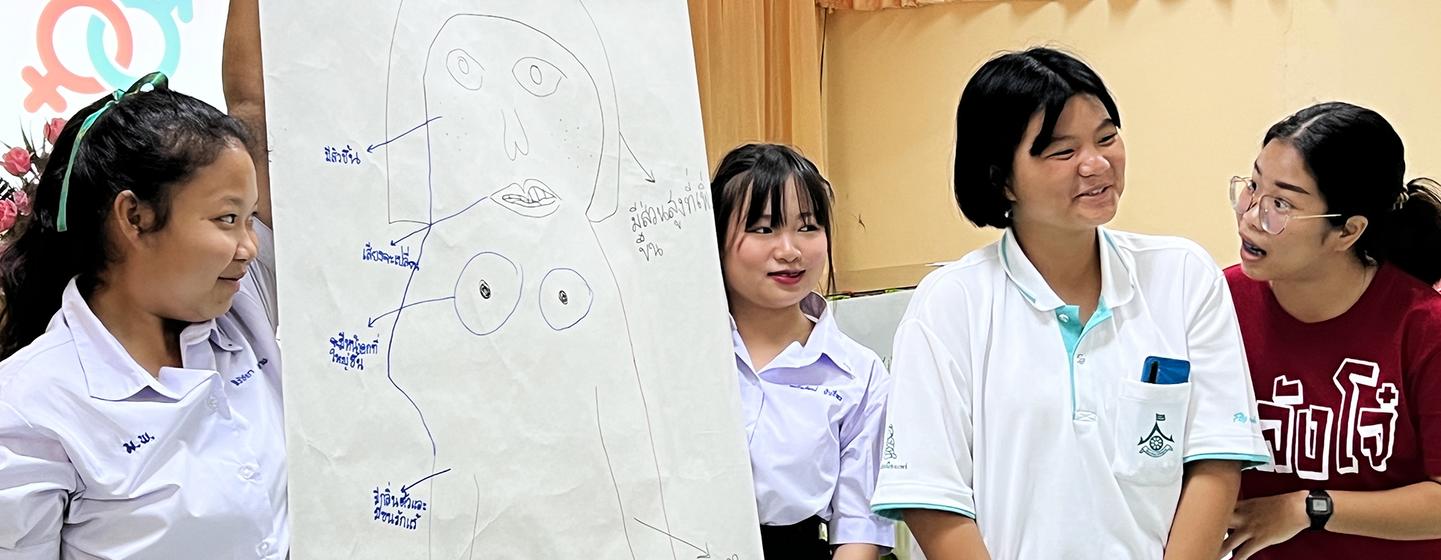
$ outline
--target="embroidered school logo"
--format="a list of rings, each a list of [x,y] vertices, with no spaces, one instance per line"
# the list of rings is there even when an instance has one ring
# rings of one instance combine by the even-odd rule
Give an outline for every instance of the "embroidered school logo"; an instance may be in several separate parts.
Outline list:
[[[1165,414],[1156,414],[1153,427],[1149,434],[1141,439],[1137,444],[1140,448],[1139,452],[1155,458],[1161,457],[1173,450],[1174,439],[1162,432],[1159,423],[1166,420]]]

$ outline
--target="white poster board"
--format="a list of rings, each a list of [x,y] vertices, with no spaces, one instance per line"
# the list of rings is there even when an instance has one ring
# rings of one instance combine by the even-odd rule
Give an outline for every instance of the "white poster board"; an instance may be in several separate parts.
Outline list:
[[[294,558],[759,559],[755,508],[708,192],[706,162],[686,3],[678,0],[581,1],[402,0],[363,2],[264,2],[262,12],[284,357]]]

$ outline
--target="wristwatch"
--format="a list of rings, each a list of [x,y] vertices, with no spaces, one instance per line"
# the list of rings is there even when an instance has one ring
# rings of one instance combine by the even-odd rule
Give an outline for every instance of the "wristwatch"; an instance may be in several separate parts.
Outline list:
[[[1325,490],[1313,489],[1306,498],[1305,505],[1307,514],[1310,520],[1310,529],[1316,531],[1323,530],[1333,513],[1333,500]]]

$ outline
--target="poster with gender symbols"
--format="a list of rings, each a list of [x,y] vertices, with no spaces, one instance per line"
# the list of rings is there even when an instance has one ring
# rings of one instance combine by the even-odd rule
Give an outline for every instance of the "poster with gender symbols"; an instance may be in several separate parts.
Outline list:
[[[717,250],[686,2],[674,0],[393,0],[362,3],[325,0],[262,4],[288,431],[293,558],[759,559],[757,522]]]
[[[21,130],[33,139],[43,134],[44,122],[53,117],[67,117],[112,90],[128,88],[137,78],[158,70],[169,74],[171,86],[224,109],[220,71],[223,32],[228,3],[224,0],[28,0],[4,2],[0,33],[0,141],[9,146],[22,145]]]

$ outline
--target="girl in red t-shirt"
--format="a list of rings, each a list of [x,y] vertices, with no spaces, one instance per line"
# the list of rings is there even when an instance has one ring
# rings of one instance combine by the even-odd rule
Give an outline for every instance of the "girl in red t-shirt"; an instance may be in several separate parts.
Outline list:
[[[1441,202],[1435,182],[1425,178],[1405,182],[1402,141],[1388,122],[1373,110],[1337,102],[1310,106],[1270,128],[1249,177],[1232,178],[1231,196],[1238,218],[1241,263],[1227,270],[1258,402],[1258,422],[1274,456],[1272,465],[1243,474],[1242,492],[1224,548],[1238,559],[1343,558],[1441,558],[1441,295],[1431,288],[1441,277]]]

